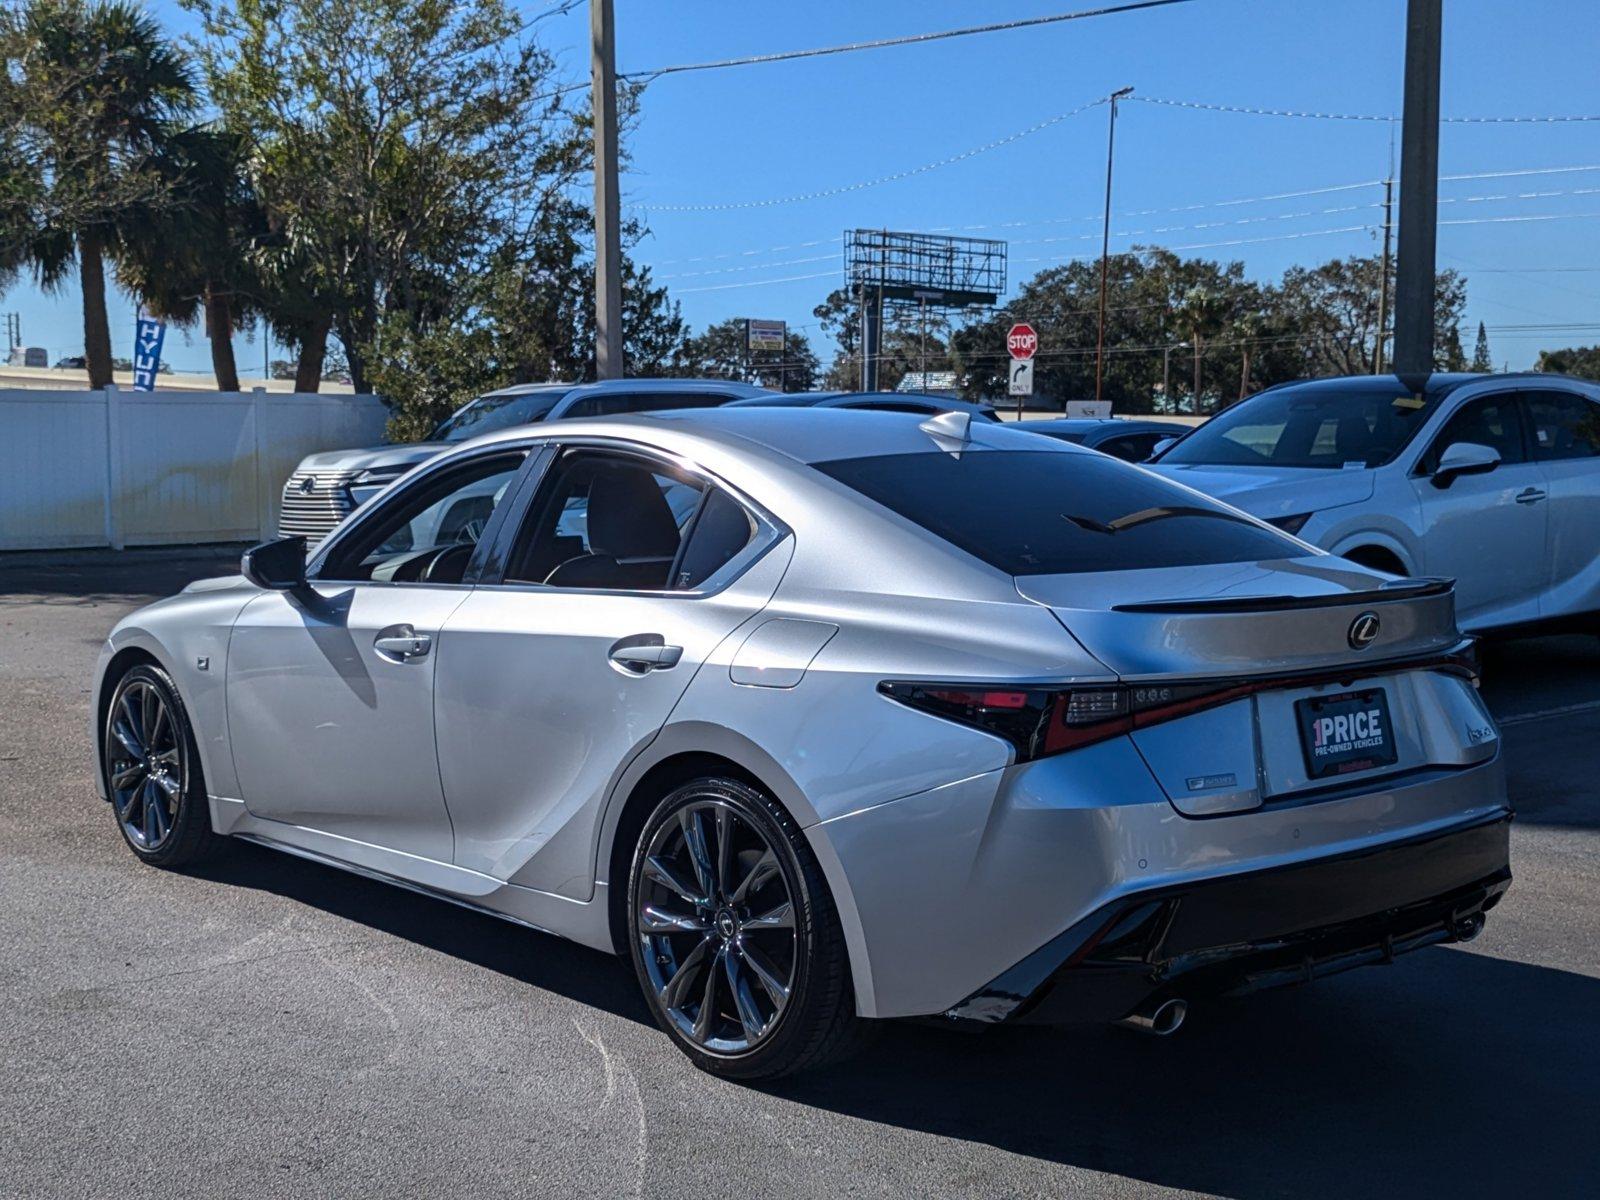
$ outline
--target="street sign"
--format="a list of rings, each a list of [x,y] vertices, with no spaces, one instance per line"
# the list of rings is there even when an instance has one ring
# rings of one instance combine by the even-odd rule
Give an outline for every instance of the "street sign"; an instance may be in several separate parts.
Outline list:
[[[746,321],[747,331],[747,348],[751,351],[774,351],[782,353],[786,346],[786,325],[784,321],[771,320],[750,319]]]
[[[1032,359],[1015,359],[1010,365],[1008,394],[1013,397],[1024,397],[1033,395],[1034,372]]]
[[[138,315],[137,321],[134,365],[134,376],[133,389],[137,391],[153,391],[158,373],[164,333],[164,322]]]
[[[1012,326],[1007,337],[1007,349],[1013,359],[1021,361],[1031,360],[1038,349],[1038,337],[1032,326],[1026,323],[1017,323]]]
[[[1112,401],[1101,401],[1084,400],[1080,401],[1067,401],[1065,416],[1070,419],[1109,419],[1112,414]]]

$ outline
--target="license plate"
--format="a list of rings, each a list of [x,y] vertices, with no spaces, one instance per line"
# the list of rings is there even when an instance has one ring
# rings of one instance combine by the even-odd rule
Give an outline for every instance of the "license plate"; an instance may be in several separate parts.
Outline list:
[[[1295,709],[1308,776],[1315,779],[1352,773],[1394,764],[1398,757],[1386,694],[1382,688],[1303,699],[1296,702]]]

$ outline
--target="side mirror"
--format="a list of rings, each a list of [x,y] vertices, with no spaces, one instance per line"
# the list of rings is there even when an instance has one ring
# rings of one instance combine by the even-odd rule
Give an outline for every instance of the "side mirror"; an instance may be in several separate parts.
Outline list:
[[[249,582],[264,589],[297,593],[307,588],[306,571],[306,539],[301,536],[281,538],[259,544],[246,551],[241,559],[241,572]]]
[[[1494,470],[1502,461],[1498,451],[1492,447],[1476,443],[1461,442],[1450,444],[1442,454],[1432,476],[1432,483],[1439,488],[1448,488],[1457,476],[1481,474]]]

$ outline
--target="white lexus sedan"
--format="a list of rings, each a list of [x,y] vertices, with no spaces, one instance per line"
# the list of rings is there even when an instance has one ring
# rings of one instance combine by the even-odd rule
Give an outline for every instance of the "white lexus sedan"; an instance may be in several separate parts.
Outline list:
[[[1556,623],[1600,631],[1600,386],[1550,374],[1435,374],[1418,393],[1391,375],[1336,378],[1281,385],[1232,406],[1158,455],[1152,469],[1257,516],[1319,548],[1394,575],[1454,578],[1458,621],[1468,633]]]

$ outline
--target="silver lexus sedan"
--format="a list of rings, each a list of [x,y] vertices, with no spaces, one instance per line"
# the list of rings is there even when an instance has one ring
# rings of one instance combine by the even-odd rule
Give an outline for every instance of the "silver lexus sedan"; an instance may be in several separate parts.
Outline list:
[[[357,511],[307,559],[299,538],[266,543],[244,555],[242,576],[205,581],[127,617],[111,633],[95,678],[94,728],[102,789],[126,843],[146,863],[178,868],[234,836],[398,884],[628,956],[659,1026],[703,1069],[744,1079],[782,1075],[841,1055],[879,1018],[929,1017],[955,1024],[1121,1022],[1164,1033],[1207,998],[1309,979],[1476,933],[1509,884],[1507,803],[1496,728],[1478,697],[1447,580],[1395,579],[1329,556],[1221,503],[1110,457],[955,413],[933,416],[775,409],[723,409],[508,429],[452,448]]]

